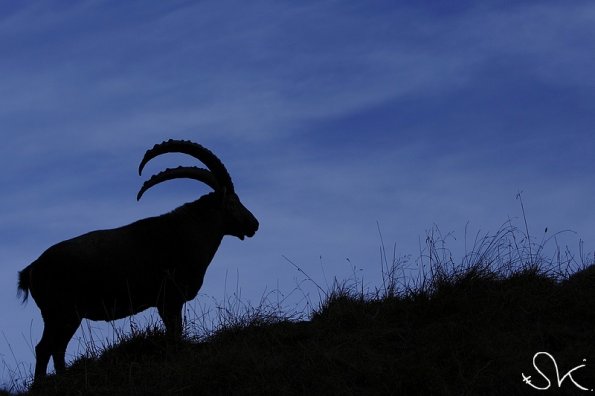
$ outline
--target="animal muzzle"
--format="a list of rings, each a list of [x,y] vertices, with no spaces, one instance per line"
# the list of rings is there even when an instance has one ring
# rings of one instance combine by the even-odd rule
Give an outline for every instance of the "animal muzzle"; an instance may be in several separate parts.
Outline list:
[[[254,236],[259,227],[259,224],[257,220],[255,218],[253,222],[249,228],[248,226],[245,233],[246,234],[239,239],[243,240],[245,236],[250,238]]]

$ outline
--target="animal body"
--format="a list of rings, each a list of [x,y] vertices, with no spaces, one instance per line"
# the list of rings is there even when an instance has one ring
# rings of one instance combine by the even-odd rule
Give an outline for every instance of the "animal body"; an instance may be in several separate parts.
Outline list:
[[[182,305],[196,296],[202,284],[206,270],[225,235],[230,235],[243,239],[254,235],[259,225],[257,220],[236,195],[231,178],[222,162],[210,151],[199,144],[187,141],[170,140],[154,146],[146,152],[139,167],[139,175],[146,163],[155,157],[165,153],[176,152],[190,155],[204,163],[208,169],[193,167],[181,167],[165,170],[153,176],[144,183],[137,196],[137,201],[151,186],[176,178],[191,178],[209,185],[214,191],[161,216],[146,218],[119,228],[94,231],[59,243],[49,248],[35,261],[19,272],[18,291],[24,294],[23,302],[31,295],[39,308],[44,322],[43,334],[35,349],[36,359],[34,383],[44,376],[51,356],[57,373],[64,372],[66,347],[83,319],[110,321],[132,315],[151,307],[156,307],[168,334],[174,337],[182,336]]]

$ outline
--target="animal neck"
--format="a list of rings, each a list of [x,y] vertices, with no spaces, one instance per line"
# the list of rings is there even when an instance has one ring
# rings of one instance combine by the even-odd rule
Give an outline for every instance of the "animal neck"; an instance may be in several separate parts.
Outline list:
[[[171,212],[174,221],[182,227],[184,235],[191,236],[195,239],[198,238],[203,239],[210,239],[218,246],[224,235],[224,221],[220,204],[219,198],[215,193],[211,193],[202,197],[195,201],[185,204]]]

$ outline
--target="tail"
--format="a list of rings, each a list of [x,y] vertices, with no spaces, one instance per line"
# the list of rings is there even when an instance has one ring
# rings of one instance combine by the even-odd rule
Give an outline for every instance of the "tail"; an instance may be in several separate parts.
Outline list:
[[[30,287],[31,273],[31,267],[29,266],[24,269],[18,273],[18,282],[17,297],[22,297],[22,303],[24,304],[28,300]]]

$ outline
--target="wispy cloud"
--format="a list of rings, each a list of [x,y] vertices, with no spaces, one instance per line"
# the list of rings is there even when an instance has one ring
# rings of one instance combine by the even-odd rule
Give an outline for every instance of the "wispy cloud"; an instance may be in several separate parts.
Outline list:
[[[538,79],[565,84],[591,84],[592,65],[585,47],[594,25],[589,23],[594,7],[586,3],[575,6],[564,5],[522,6],[502,10],[477,7],[450,18],[420,13],[420,9],[396,7],[383,14],[361,15],[356,7],[323,2],[296,7],[281,3],[258,2],[242,7],[201,3],[151,11],[121,6],[122,16],[101,1],[53,10],[39,5],[21,11],[0,25],[12,37],[25,36],[31,47],[28,51],[18,50],[16,43],[8,47],[15,54],[0,66],[7,93],[2,115],[22,122],[21,136],[34,136],[46,146],[62,137],[93,145],[133,144],[142,136],[145,140],[163,134],[164,124],[169,131],[201,130],[200,134],[223,136],[229,139],[269,139],[279,135],[298,134],[304,122],[349,114],[399,97],[428,96],[475,83],[482,68],[513,61],[517,67],[528,67]]]

